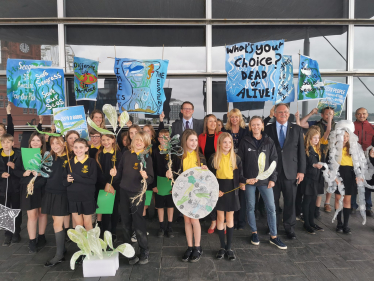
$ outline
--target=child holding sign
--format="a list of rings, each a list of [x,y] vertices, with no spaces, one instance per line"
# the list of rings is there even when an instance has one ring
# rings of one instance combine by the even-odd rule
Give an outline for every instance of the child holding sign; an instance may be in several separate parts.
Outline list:
[[[69,216],[68,207],[67,190],[63,183],[64,176],[63,176],[65,168],[68,164],[68,159],[65,150],[65,143],[63,137],[57,137],[53,136],[49,138],[51,147],[51,154],[53,158],[53,162],[51,168],[52,171],[49,178],[47,178],[47,182],[45,188],[45,194],[42,200],[42,206],[41,210],[43,214],[51,215],[53,219],[53,226],[55,234],[56,244],[56,253],[53,258],[45,263],[45,267],[51,267],[63,261],[64,260],[65,242],[66,233],[63,226],[65,216]]]
[[[70,164],[65,166],[64,177],[64,185],[67,186],[67,193],[69,208],[69,212],[72,213],[73,221],[78,225],[84,226],[87,231],[92,229],[92,214],[96,211],[95,190],[95,186],[97,179],[97,166],[96,161],[88,156],[89,145],[85,139],[79,138],[74,141],[73,151],[76,156],[70,160]]]
[[[119,179],[115,180],[110,174],[110,172],[114,167],[118,167],[122,156],[120,149],[116,143],[115,136],[107,134],[102,136],[101,141],[102,146],[99,149],[95,159],[98,165],[98,175],[97,184],[100,189],[103,189],[107,192],[113,195],[108,194],[105,196],[115,196],[113,210],[113,214],[102,214],[102,229],[101,233],[107,230],[111,232],[113,236],[113,240],[116,241],[116,229],[118,221],[119,213],[118,207],[119,201]]]
[[[163,128],[159,133],[158,139],[160,143],[159,146],[154,148],[152,152],[153,165],[155,182],[157,181],[153,190],[156,193],[155,198],[155,207],[157,208],[159,221],[160,223],[160,228],[158,232],[158,237],[163,237],[165,232],[168,238],[173,238],[174,236],[172,228],[172,224],[174,208],[174,204],[171,193],[171,180],[167,179],[164,177],[168,169],[169,154],[161,154],[160,151],[165,150],[165,146],[166,142],[170,139],[169,131]],[[167,209],[167,216],[168,220],[167,225],[165,225],[164,218],[164,210],[165,206]],[[170,191],[165,190],[170,194],[166,195],[162,193],[163,190],[168,188],[170,185]],[[160,186],[161,182],[166,184],[164,186]],[[169,182],[165,182],[166,179]]]
[[[173,160],[173,171],[185,171],[191,168],[196,167],[203,165],[202,168],[207,169],[206,165],[206,161],[204,155],[199,152],[198,139],[197,133],[191,129],[186,129],[183,134],[181,140],[181,144],[184,152],[182,158],[176,157]],[[188,217],[184,215],[186,238],[187,238],[188,248],[185,252],[182,258],[182,261],[186,261],[195,262],[199,261],[201,256],[204,253],[200,244],[201,238],[201,227],[199,219],[195,219]],[[173,176],[172,171],[168,170],[166,173],[166,178],[167,176],[170,180]],[[195,242],[195,247],[193,247],[193,239]]]

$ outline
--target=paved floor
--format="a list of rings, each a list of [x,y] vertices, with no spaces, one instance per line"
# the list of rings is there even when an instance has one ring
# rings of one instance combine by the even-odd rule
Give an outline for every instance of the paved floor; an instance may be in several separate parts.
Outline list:
[[[130,266],[125,258],[121,255],[120,262],[120,267],[115,277],[99,278],[85,278],[89,280],[215,280],[322,280],[374,280],[374,219],[369,217],[366,226],[361,225],[361,218],[358,214],[351,216],[350,224],[352,235],[336,234],[335,225],[331,223],[332,214],[328,214],[323,212],[318,224],[326,229],[312,236],[302,230],[302,223],[298,221],[296,230],[297,240],[289,241],[281,230],[279,237],[288,245],[288,250],[280,250],[269,244],[264,233],[266,220],[262,217],[258,222],[260,238],[260,246],[252,246],[249,241],[249,226],[243,231],[235,231],[233,243],[233,247],[238,258],[234,263],[226,260],[216,260],[214,256],[219,247],[218,234],[207,234],[208,222],[203,223],[202,245],[204,252],[203,256],[198,263],[185,263],[181,261],[181,256],[186,248],[186,240],[183,234],[183,223],[173,225],[177,236],[172,239],[156,237],[158,224],[155,220],[147,222],[149,231],[150,261],[147,265],[140,265]],[[0,248],[0,280],[83,280],[82,266],[78,266],[73,272],[69,267],[69,259],[77,249],[76,245],[72,243],[68,244],[67,261],[52,268],[46,268],[42,265],[55,254],[55,242],[52,225],[52,219],[49,219],[46,235],[47,245],[36,254],[28,254],[28,243],[26,227],[24,218],[21,235],[22,243]],[[3,231],[0,231],[0,244],[4,238]]]

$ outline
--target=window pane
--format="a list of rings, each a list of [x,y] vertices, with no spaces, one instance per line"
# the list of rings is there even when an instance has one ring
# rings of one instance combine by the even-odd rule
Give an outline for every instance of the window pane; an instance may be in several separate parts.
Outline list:
[[[374,51],[372,47],[374,43],[374,26],[367,27],[359,26],[354,26],[354,32],[355,36],[354,37],[354,69],[369,69],[374,70]]]
[[[212,2],[213,18],[280,18],[347,18],[348,16],[348,1],[334,0],[324,1],[326,0],[303,0],[302,2],[298,1],[285,1],[273,0],[259,1],[237,0],[233,1],[223,0],[214,0]]]
[[[170,122],[172,122],[176,119],[179,119],[180,107],[184,101],[189,101],[193,103],[195,108],[194,114],[194,118],[201,119],[205,117],[204,105],[203,86],[203,82],[206,79],[167,79],[164,86],[166,88],[171,88],[170,110]],[[74,80],[68,77],[67,82],[67,86],[66,90],[69,102],[68,106],[84,105],[86,113],[91,112],[95,109],[99,109],[101,110],[104,104],[110,104],[116,107],[117,101],[116,97],[117,89],[117,82],[115,78],[107,78],[102,82],[98,81],[100,86],[101,82],[105,87],[99,89],[99,93],[96,101],[75,101],[74,88]],[[153,116],[150,118],[146,118],[145,114],[130,114],[132,117],[133,123],[143,124],[148,123],[158,124],[158,116]],[[166,117],[165,122],[167,123]]]
[[[42,17],[57,17],[57,0],[12,0],[10,1],[1,1],[0,18],[21,18]]]
[[[225,45],[229,45],[241,42],[250,42],[255,43],[260,41],[285,39],[284,55],[292,55],[294,70],[297,70],[299,62],[298,53],[303,54],[304,46],[304,41],[309,35],[310,47],[310,57],[318,61],[320,69],[331,70],[346,70],[347,34],[347,26],[341,26],[287,26],[213,26],[213,56],[212,64],[213,70],[225,71]]]
[[[365,77],[357,78],[359,77],[354,77],[353,84],[354,88],[353,105],[353,119],[351,120],[356,120],[355,115],[354,117],[355,112],[358,108],[363,107],[367,109],[369,114],[368,120],[371,122],[374,122],[374,77]]]
[[[7,58],[28,59],[43,60],[53,60],[53,66],[58,66],[58,50],[57,46],[58,42],[57,37],[57,26],[0,26],[0,43],[1,47],[0,66],[0,74],[5,74]]]
[[[355,18],[373,18],[374,16],[374,2],[370,0],[355,0]]]
[[[66,5],[66,17],[99,17],[122,18],[205,18],[205,1],[199,0],[160,0],[156,1],[142,0],[131,1],[115,0],[92,0],[88,1],[65,1]]]

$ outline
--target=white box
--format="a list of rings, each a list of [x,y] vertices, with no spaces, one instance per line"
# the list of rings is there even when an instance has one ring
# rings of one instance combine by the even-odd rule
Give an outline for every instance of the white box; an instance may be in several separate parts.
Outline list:
[[[103,252],[103,260],[96,256],[90,258],[92,259],[85,258],[83,262],[83,276],[86,277],[98,277],[111,276],[115,276],[117,271],[119,267],[119,261],[118,252],[113,253],[113,255],[111,256],[108,255],[113,252],[109,251],[107,253]]]

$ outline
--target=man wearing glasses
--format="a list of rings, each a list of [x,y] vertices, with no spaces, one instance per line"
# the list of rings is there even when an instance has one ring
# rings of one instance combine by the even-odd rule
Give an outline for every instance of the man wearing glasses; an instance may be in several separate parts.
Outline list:
[[[172,125],[172,136],[178,134],[181,136],[186,129],[193,129],[197,134],[198,135],[202,134],[203,130],[203,120],[199,120],[195,119],[192,117],[194,112],[194,106],[191,102],[187,101],[185,101],[181,106],[181,112],[183,116],[182,120],[176,120]]]
[[[275,106],[274,116],[275,116],[277,122],[265,127],[265,133],[274,141],[278,156],[277,169],[277,180],[273,188],[275,204],[277,212],[279,215],[279,204],[281,191],[284,199],[283,218],[283,223],[288,239],[295,239],[294,227],[296,223],[295,204],[297,185],[303,180],[306,167],[306,156],[304,146],[303,132],[301,127],[288,122],[289,116],[289,105],[281,103]],[[277,215],[277,224],[282,220]]]

